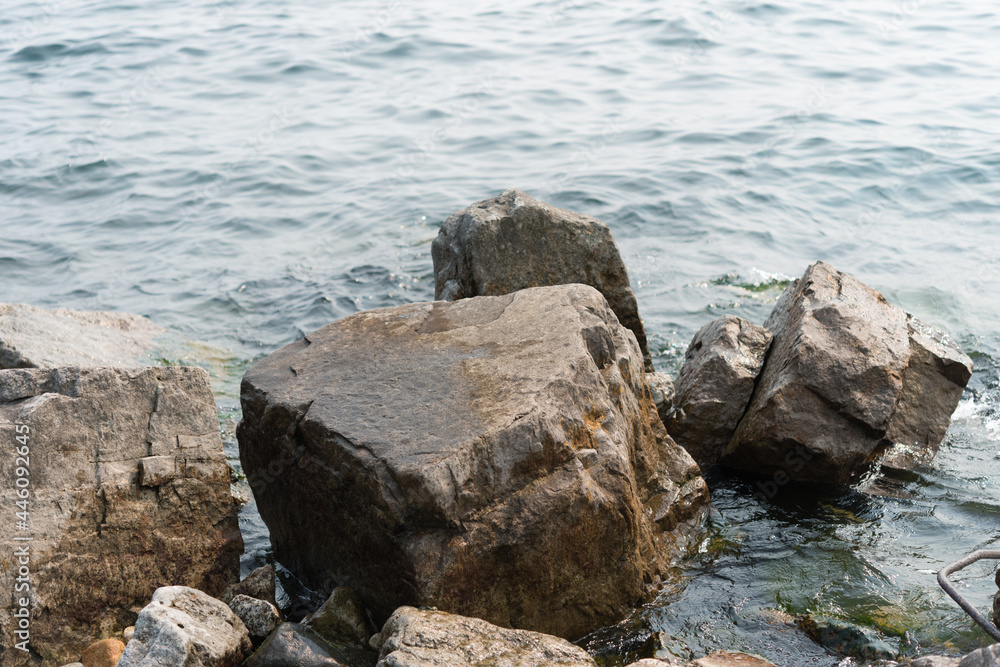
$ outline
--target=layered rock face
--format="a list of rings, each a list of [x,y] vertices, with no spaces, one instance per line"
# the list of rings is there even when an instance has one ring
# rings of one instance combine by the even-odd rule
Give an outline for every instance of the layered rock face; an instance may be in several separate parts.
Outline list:
[[[944,334],[934,331],[889,303],[875,290],[819,261],[783,294],[765,325],[775,338],[749,405],[721,460],[725,465],[806,481],[846,483],[866,469],[868,464],[897,442],[927,457],[936,452],[971,374],[972,362]]]
[[[130,314],[99,311],[80,311],[63,308],[47,310],[24,304],[0,303],[0,368],[16,368],[84,366],[135,367],[153,365],[151,358],[157,338],[164,334],[164,330],[145,317]]]
[[[728,315],[708,323],[697,333],[686,351],[685,360],[677,380],[673,408],[666,423],[670,434],[703,467],[715,463],[725,450],[753,394],[756,379],[762,367],[773,336],[769,331],[738,317]]]
[[[28,654],[15,650],[14,615],[30,609],[30,649],[48,664],[63,664],[75,659],[93,642],[128,627],[159,585],[184,584],[217,594],[238,577],[242,544],[219,432],[216,408],[206,371],[191,367],[160,367],[140,369],[81,368],[0,370],[0,439],[9,455],[0,459],[0,502],[7,511],[0,513],[0,543],[26,551],[27,605],[20,605],[21,594],[5,596],[0,612],[3,631],[0,665],[28,664]],[[19,568],[0,568],[0,589],[14,592]]]
[[[709,498],[695,462],[665,434],[646,385],[641,353],[597,289],[577,284],[525,290],[503,296],[417,304],[358,313],[317,331],[255,364],[247,373],[242,386],[243,421],[238,429],[241,457],[261,513],[270,528],[275,557],[313,587],[328,591],[341,583],[355,589],[379,625],[403,604],[432,606],[504,625],[575,638],[599,626],[619,620],[673,557],[686,532],[679,524],[698,518]]]
[[[647,371],[653,370],[643,326],[625,266],[610,230],[603,222],[592,217],[547,205],[516,189],[509,189],[498,196],[475,203],[445,219],[432,246],[435,280],[435,299],[451,300],[479,296],[502,295],[532,287],[576,283],[591,285],[603,294],[622,325],[633,332],[639,344]]]

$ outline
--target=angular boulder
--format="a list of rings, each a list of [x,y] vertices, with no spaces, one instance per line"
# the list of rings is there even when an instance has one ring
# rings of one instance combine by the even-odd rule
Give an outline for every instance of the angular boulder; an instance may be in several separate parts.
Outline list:
[[[603,222],[591,217],[545,204],[516,189],[508,189],[498,196],[477,202],[447,218],[432,245],[436,299],[451,300],[479,296],[499,296],[532,287],[575,283],[590,284],[603,294],[622,325],[633,332],[639,344],[646,370],[653,371],[644,329],[625,266],[610,230]]]
[[[404,606],[397,610],[388,620],[378,638],[380,650],[378,666],[390,667],[535,667],[539,665],[552,665],[570,667],[596,667],[596,662],[582,649],[560,638],[535,632],[502,628],[477,618],[470,618],[434,610],[421,610]]]
[[[23,596],[6,596],[0,607],[2,665],[15,665],[25,654],[13,651],[12,616],[27,607],[30,614],[30,646],[48,665],[75,661],[92,642],[119,632],[136,621],[134,609],[142,608],[159,585],[179,583],[218,593],[238,576],[242,543],[219,431],[216,406],[206,371],[192,367],[158,367],[142,369],[77,368],[0,370],[0,438],[10,455],[0,458],[0,503],[11,511],[0,513],[0,543],[22,550],[30,590]],[[143,465],[150,459],[170,459],[172,472],[152,481],[143,478]],[[4,590],[14,591],[18,569],[1,568],[0,583]],[[28,490],[27,501],[17,494],[22,487]]]
[[[578,284],[530,289],[503,296],[415,304],[358,313],[319,330],[256,363],[245,375],[242,388],[243,420],[237,431],[241,458],[261,514],[270,529],[275,558],[315,589],[330,591],[332,581],[352,587],[379,624],[402,604],[430,606],[485,619],[502,626],[532,629],[573,638],[620,619],[670,561],[707,508],[708,492],[695,462],[667,436],[651,400],[636,339],[621,326],[599,291]]]
[[[137,367],[153,365],[152,355],[156,348],[155,341],[165,331],[145,317],[126,313],[95,311],[80,311],[63,308],[47,310],[26,304],[0,303],[0,368],[49,368],[75,366]]]
[[[686,352],[684,363],[677,378],[673,409],[667,422],[668,431],[678,444],[685,448],[702,467],[716,463],[728,445],[753,394],[756,379],[763,366],[773,336],[768,330],[735,316],[727,315],[710,322],[697,332]]]
[[[118,667],[232,667],[242,664],[251,651],[251,641],[246,628],[233,611],[224,603],[200,591],[182,586],[168,586],[156,590],[151,601],[139,614],[134,633],[118,663]]]
[[[783,294],[765,325],[774,336],[770,352],[746,412],[721,460],[724,465],[775,475],[775,479],[843,483],[853,480],[898,440],[934,455],[971,374],[972,362],[945,335],[930,329],[888,302],[876,290],[822,262],[816,262]]]

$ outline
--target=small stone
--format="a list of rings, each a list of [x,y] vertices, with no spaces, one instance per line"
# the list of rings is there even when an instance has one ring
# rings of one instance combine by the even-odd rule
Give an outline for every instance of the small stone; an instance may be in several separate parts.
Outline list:
[[[134,626],[128,626],[123,632],[123,636],[126,643],[131,640],[135,630]]]
[[[87,648],[83,653],[80,661],[84,667],[115,667],[126,648],[123,642],[115,638],[109,638],[96,643]]]
[[[629,664],[625,667],[684,667],[684,663],[673,659],[646,658]]]
[[[239,593],[228,605],[243,622],[253,640],[264,640],[282,621],[280,612],[269,602],[245,595]]]
[[[334,589],[322,606],[306,618],[303,623],[329,640],[350,642],[364,647],[371,635],[364,617],[361,603],[356,593],[348,587],[339,587]]]
[[[62,666],[64,667],[84,667],[83,663],[77,662],[73,662],[75,663],[69,663],[65,665]]]
[[[254,570],[244,579],[237,583],[230,585],[220,597],[223,602],[229,603],[237,595],[241,594],[269,602],[276,607],[275,586],[275,573],[272,565],[265,565]]]
[[[248,631],[238,616],[224,603],[200,591],[182,586],[157,588],[152,597],[152,601],[139,614],[132,640],[128,644],[119,662],[119,667],[146,667],[153,664],[159,667],[234,667],[241,664],[251,651],[252,646]]]

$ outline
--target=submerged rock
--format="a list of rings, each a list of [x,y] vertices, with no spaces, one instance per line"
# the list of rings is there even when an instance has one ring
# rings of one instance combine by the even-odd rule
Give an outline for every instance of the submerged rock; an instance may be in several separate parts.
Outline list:
[[[869,630],[835,618],[808,615],[799,620],[799,627],[815,641],[835,653],[867,661],[882,661],[895,660],[898,656],[898,651]]]
[[[636,341],[619,323],[601,294],[587,285],[566,285],[525,290],[504,296],[414,304],[359,313],[328,326],[256,363],[245,375],[242,396],[244,419],[238,430],[241,458],[262,516],[270,529],[275,558],[316,590],[330,590],[334,581],[352,586],[378,624],[403,604],[423,605],[482,618],[500,625],[533,629],[571,638],[620,619],[675,557],[691,532],[682,523],[699,521],[708,503],[707,488],[694,461],[668,437],[653,407]]]
[[[133,314],[99,311],[80,311],[63,308],[47,310],[24,304],[0,303],[0,368],[49,368],[74,366],[136,367],[153,365],[152,355],[156,348],[155,341],[165,331],[147,318]]]
[[[668,431],[678,444],[685,448],[702,467],[718,461],[728,444],[753,394],[756,379],[762,367],[773,336],[768,330],[735,316],[727,315],[705,325],[694,337],[685,354],[685,360],[677,379],[673,410],[667,423]]]
[[[724,464],[789,479],[837,483],[849,482],[896,441],[934,454],[971,374],[972,363],[943,333],[934,332],[888,302],[875,290],[819,261],[783,294],[765,325],[774,335],[772,347],[748,408],[722,458]]]
[[[0,370],[0,437],[11,455],[0,459],[0,502],[12,511],[0,513],[0,534],[6,544],[18,545],[17,537],[32,537],[24,546],[30,572],[30,646],[50,665],[75,660],[93,641],[118,633],[136,621],[133,610],[144,606],[160,582],[180,583],[218,594],[237,577],[243,548],[218,426],[216,407],[206,371],[190,367],[159,367],[142,369],[77,368]],[[15,596],[6,596],[0,608],[3,650],[15,645],[11,618],[20,609]],[[141,470],[149,457],[171,459],[173,474],[143,481]],[[30,500],[23,523],[14,513],[22,478],[30,481]],[[1,589],[13,592],[16,567],[0,569]],[[3,664],[17,664],[23,652],[1,655]],[[17,448],[23,448],[24,460],[16,460]]]
[[[433,610],[422,610],[404,606],[397,610],[386,623],[378,638],[380,666],[390,667],[535,667],[539,665],[553,665],[569,667],[596,667],[594,660],[582,649],[560,638],[536,632],[501,628],[480,619],[461,616]]]
[[[156,590],[151,601],[139,614],[134,634],[118,663],[118,667],[145,667],[153,665],[160,667],[234,667],[241,664],[251,650],[251,640],[243,623],[226,604],[200,591],[182,586],[168,586]]]
[[[621,324],[633,332],[639,344],[646,370],[653,371],[644,329],[625,266],[616,243],[607,226],[595,218],[545,204],[516,189],[508,189],[498,196],[477,202],[445,219],[432,246],[435,280],[435,299],[451,300],[479,296],[499,296],[532,287],[576,283],[592,285],[604,295]]]
[[[375,667],[377,657],[375,653],[351,647],[331,644],[304,625],[286,622],[281,624],[268,638],[246,663],[244,667]]]

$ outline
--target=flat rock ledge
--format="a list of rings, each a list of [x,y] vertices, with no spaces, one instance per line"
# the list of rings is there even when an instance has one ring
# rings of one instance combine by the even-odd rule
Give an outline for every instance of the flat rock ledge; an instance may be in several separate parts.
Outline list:
[[[528,289],[503,296],[415,304],[358,313],[319,330],[258,362],[245,375],[242,388],[243,420],[238,430],[241,460],[271,536],[275,557],[311,587],[328,592],[339,584],[354,588],[379,625],[402,605],[434,607],[512,627],[574,638],[624,617],[633,604],[647,597],[662,571],[681,554],[708,508],[708,490],[693,459],[667,436],[646,385],[642,355],[633,335],[621,326],[602,295],[592,287],[576,284]]]
[[[653,370],[645,332],[625,265],[609,228],[596,218],[551,206],[515,189],[508,189],[498,196],[477,202],[447,218],[432,245],[436,299],[453,300],[478,296],[499,296],[532,287],[577,283],[591,285],[604,295],[620,322],[636,336],[647,372]]]
[[[81,311],[64,308],[47,310],[26,304],[0,303],[0,368],[50,368],[76,366],[96,366],[126,368],[156,365],[152,356],[157,347],[156,340],[166,331],[145,317],[133,314],[99,311]]]

